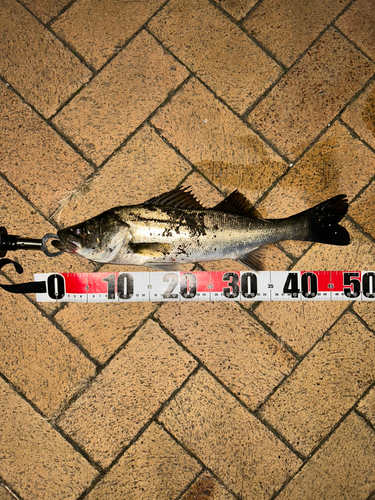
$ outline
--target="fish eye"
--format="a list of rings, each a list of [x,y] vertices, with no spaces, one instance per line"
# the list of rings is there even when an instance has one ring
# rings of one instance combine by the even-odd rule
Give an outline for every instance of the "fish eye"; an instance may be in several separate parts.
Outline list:
[[[72,231],[74,235],[80,237],[84,237],[85,235],[84,230],[83,232],[82,228],[74,228],[76,229],[72,229],[74,230]]]

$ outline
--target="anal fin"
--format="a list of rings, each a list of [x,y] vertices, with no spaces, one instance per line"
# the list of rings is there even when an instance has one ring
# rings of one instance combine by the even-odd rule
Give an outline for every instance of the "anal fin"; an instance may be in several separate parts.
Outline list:
[[[261,271],[264,269],[263,264],[265,253],[264,247],[261,247],[242,255],[238,258],[236,260],[244,265],[250,269],[257,271]]]

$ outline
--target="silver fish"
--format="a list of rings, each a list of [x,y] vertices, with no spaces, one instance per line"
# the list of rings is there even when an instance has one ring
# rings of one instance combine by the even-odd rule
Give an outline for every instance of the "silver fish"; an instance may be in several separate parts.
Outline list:
[[[58,239],[51,242],[55,247],[66,252],[78,255],[95,262],[128,265],[141,265],[164,270],[178,269],[182,264],[227,259],[234,259],[255,270],[262,270],[261,255],[258,249],[263,245],[286,240],[297,240],[317,242],[335,245],[349,245],[350,237],[346,229],[338,224],[347,212],[348,206],[346,195],[338,195],[294,216],[282,219],[264,219],[244,196],[236,191],[213,208],[204,208],[194,197],[188,189],[179,188],[151,199],[140,205],[127,206],[114,208],[84,222],[58,231]]]

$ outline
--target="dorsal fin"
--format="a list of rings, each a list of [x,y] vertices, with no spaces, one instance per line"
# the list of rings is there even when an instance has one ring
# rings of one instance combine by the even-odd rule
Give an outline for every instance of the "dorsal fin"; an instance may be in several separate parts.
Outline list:
[[[190,187],[182,188],[180,187],[152,198],[143,203],[144,205],[165,206],[177,208],[196,209],[205,209],[196,199],[191,192]]]
[[[237,190],[236,190],[212,209],[218,211],[231,212],[240,215],[244,215],[251,218],[262,219],[262,217],[252,204],[248,201],[246,197]]]

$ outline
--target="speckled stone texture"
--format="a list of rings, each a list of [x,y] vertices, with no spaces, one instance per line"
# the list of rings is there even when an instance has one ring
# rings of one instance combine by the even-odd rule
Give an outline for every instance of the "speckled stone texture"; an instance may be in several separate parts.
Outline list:
[[[179,186],[189,187],[203,206],[211,208],[236,189],[245,195],[265,218],[284,218],[341,193],[348,195],[349,210],[341,224],[350,231],[351,245],[340,247],[307,242],[287,241],[265,247],[263,257],[265,270],[375,271],[375,1],[371,0],[4,0],[0,4],[0,222],[11,234],[39,238],[116,206],[137,204]],[[375,306],[370,302],[231,302],[84,304],[36,303],[35,294],[11,294],[0,288],[0,500],[350,500],[375,499]],[[11,263],[2,268],[0,284],[32,282],[34,273],[148,271],[148,267],[100,265],[66,254],[52,259],[37,251],[18,251],[6,255],[22,264],[25,273],[18,275]],[[242,264],[228,260],[184,265],[183,270],[245,270]]]

